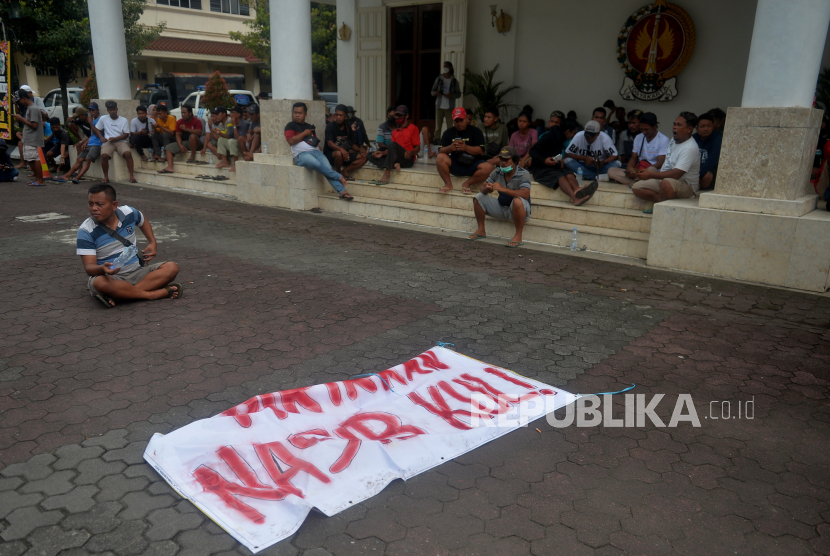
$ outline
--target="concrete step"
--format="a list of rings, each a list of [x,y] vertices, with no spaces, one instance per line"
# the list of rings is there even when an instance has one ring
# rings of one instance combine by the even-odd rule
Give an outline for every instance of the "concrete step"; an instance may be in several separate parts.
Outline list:
[[[215,165],[220,162],[214,157],[214,165],[204,164],[189,164],[185,162],[187,157],[182,155],[177,155],[174,160],[174,168],[176,173],[194,176],[203,174],[218,175],[223,175],[233,177],[233,173],[229,172],[228,168],[215,169]],[[139,169],[149,171],[157,171],[167,166],[165,161],[156,163],[150,162],[143,162],[134,154],[135,170]],[[196,160],[208,160],[207,156],[202,157],[197,155]]]
[[[236,178],[232,172],[229,180],[220,181],[199,179],[192,175],[179,172],[179,165],[174,166],[177,171],[171,174],[159,174],[155,169],[135,168],[134,172],[137,180],[145,183],[167,187],[225,195],[236,198],[237,194],[236,189]],[[205,174],[215,175],[220,172],[214,171],[204,171]]]
[[[320,208],[325,211],[447,229],[472,232],[477,226],[471,209],[465,210],[424,205],[415,205],[411,203],[367,198],[357,198],[352,202],[340,200],[335,193],[319,194]],[[647,255],[649,233],[587,226],[581,226],[579,230],[579,247],[587,246],[588,250],[604,253],[645,259]],[[567,246],[570,242],[573,224],[530,218],[524,230],[524,240],[558,246]],[[515,232],[513,223],[487,219],[488,236],[511,238]]]
[[[532,196],[532,217],[536,219],[566,223],[576,226],[590,226],[644,232],[649,232],[651,227],[651,215],[647,215],[638,209],[629,209],[587,204],[576,208],[567,197],[562,195],[566,200],[541,200]],[[472,196],[462,194],[459,189],[446,194],[438,193],[437,189],[423,186],[395,184],[379,185],[359,181],[349,183],[348,190],[354,196],[363,199],[378,199],[420,205],[467,210],[472,210]],[[537,187],[548,189],[543,186]]]
[[[628,186],[609,182],[600,182],[598,191],[586,205],[591,205],[640,210],[652,207],[653,203],[645,201],[635,197]],[[411,169],[407,169],[393,173],[392,179],[396,185],[414,185],[436,190],[443,188],[443,182],[434,167],[421,167],[416,166]],[[536,182],[532,182],[531,197],[534,201],[543,200],[558,201],[570,203],[570,198],[559,190],[554,190]],[[376,168],[370,164],[366,164],[363,168],[354,173],[353,177],[357,180],[370,181],[379,179],[382,174],[382,170]],[[462,184],[466,178],[460,177],[451,177],[455,190],[460,192]]]

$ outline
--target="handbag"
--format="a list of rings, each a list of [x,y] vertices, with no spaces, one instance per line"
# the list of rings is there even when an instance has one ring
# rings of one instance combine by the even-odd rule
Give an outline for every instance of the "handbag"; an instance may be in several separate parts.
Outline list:
[[[103,224],[99,224],[110,236],[122,243],[126,248],[134,245],[124,238],[124,237],[117,233],[105,224],[101,223]],[[142,251],[137,250],[137,256],[139,264],[142,268],[145,264],[144,257]]]

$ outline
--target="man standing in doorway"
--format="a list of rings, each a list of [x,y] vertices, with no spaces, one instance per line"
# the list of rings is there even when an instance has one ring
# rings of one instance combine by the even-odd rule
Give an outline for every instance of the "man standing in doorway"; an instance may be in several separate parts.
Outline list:
[[[455,107],[456,100],[461,97],[461,91],[459,82],[454,76],[454,68],[451,62],[445,61],[443,67],[443,74],[437,77],[431,89],[431,94],[436,97],[436,124],[434,137],[437,144],[444,126],[448,131],[452,126],[451,122],[452,120],[451,115]]]

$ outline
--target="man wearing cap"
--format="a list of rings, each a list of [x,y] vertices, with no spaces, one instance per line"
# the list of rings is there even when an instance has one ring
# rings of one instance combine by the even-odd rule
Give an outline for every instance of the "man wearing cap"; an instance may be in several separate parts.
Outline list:
[[[307,110],[307,105],[301,102],[293,103],[292,112],[292,121],[285,126],[284,135],[290,147],[295,165],[317,172],[323,175],[343,200],[352,201],[353,197],[346,191],[346,178],[332,169],[329,161],[320,150],[320,141],[316,134],[315,126],[306,122]]]
[[[399,171],[403,168],[411,168],[414,164],[420,149],[420,136],[416,125],[411,124],[407,106],[401,105],[395,109],[395,127],[392,132],[392,140],[386,148],[372,153],[371,160],[375,165],[386,170],[376,184],[381,185],[389,184],[392,168]]]
[[[102,183],[109,183],[108,173],[109,167],[109,161],[116,152],[125,159],[129,174],[129,180],[132,184],[137,182],[134,176],[134,166],[128,142],[129,133],[129,123],[126,118],[118,115],[118,109],[116,101],[108,100],[105,104],[108,115],[99,119],[96,128],[103,134],[103,144],[101,148],[102,161],[101,166],[103,177]]]
[[[161,153],[162,149],[167,149],[169,144],[176,142],[177,122],[175,117],[169,114],[168,106],[164,103],[159,103],[156,107],[156,124],[151,138],[154,152],[153,162],[164,162],[166,157],[162,158]],[[170,168],[172,172],[172,162]]]
[[[249,161],[253,160],[254,153],[262,152],[261,146],[261,135],[260,112],[259,105],[252,104],[247,107],[246,111],[249,117],[249,126],[247,136],[247,148],[244,154],[244,159]]]
[[[497,154],[498,165],[489,176],[474,199],[473,203],[478,229],[467,239],[474,241],[486,237],[485,225],[486,215],[499,220],[514,222],[516,234],[505,246],[509,248],[516,248],[523,245],[522,237],[524,225],[531,213],[530,193],[531,189],[531,173],[519,165],[520,158],[515,148],[507,145]],[[498,192],[498,198],[491,196],[492,192]]]
[[[620,167],[618,160],[618,153],[611,138],[600,129],[600,124],[593,119],[585,124],[584,131],[578,132],[571,141],[566,151],[565,166],[578,174],[581,167],[584,180],[595,180],[601,175],[607,180],[607,173],[610,168]]]
[[[44,103],[41,97],[37,96],[33,90],[30,86],[23,84],[20,88],[27,91],[34,104],[41,112],[44,121],[48,120],[48,114]]]
[[[367,159],[361,152],[353,131],[350,126],[346,125],[347,109],[346,105],[339,105],[335,108],[334,121],[327,124],[325,132],[325,146],[323,151],[335,171],[343,175],[347,180],[351,178],[349,172],[359,169],[366,163]]]
[[[78,147],[82,149],[73,165],[68,172],[60,177],[64,180],[70,180],[77,184],[82,177],[88,170],[92,162],[96,160],[100,154],[102,143],[102,138],[96,126],[100,118],[100,112],[97,103],[91,102],[88,106],[91,124],[90,129],[91,134],[87,139],[82,140]],[[72,177],[74,172],[81,170],[75,178]]]
[[[18,103],[26,115],[14,114],[15,121],[23,126],[21,160],[29,165],[34,175],[34,179],[29,182],[29,186],[44,186],[41,163],[39,158],[38,149],[44,146],[44,134],[43,115],[34,103],[27,90],[21,89],[18,93]]]
[[[494,171],[494,166],[484,160],[485,144],[484,136],[478,128],[468,125],[466,109],[459,107],[452,111],[453,127],[444,132],[436,161],[438,171],[445,185],[438,193],[450,193],[453,187],[450,175],[469,177],[462,185],[462,194],[472,194],[471,186],[482,183]]]
[[[658,202],[676,198],[688,198],[696,195],[699,186],[700,156],[699,148],[692,135],[698,122],[697,116],[690,112],[681,112],[673,124],[673,138],[669,144],[663,165],[660,171],[644,170],[639,173],[640,180],[632,185],[632,191],[638,197],[647,201]],[[647,209],[643,212],[651,213],[653,209]]]
[[[137,117],[133,118],[130,123],[130,136],[129,141],[131,146],[136,149],[142,161],[148,161],[143,149],[153,147],[152,135],[152,131],[156,125],[156,121],[148,116],[147,106],[141,105],[136,108]]]

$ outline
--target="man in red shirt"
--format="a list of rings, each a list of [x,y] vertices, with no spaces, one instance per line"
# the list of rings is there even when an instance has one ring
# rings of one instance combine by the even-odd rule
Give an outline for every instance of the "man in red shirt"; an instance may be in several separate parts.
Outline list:
[[[420,136],[417,126],[411,124],[407,106],[401,105],[395,109],[395,120],[396,126],[392,133],[392,140],[386,149],[374,151],[370,158],[373,164],[386,170],[377,184],[380,185],[389,184],[392,168],[399,171],[403,168],[410,168],[414,165],[416,157],[420,150]]]
[[[197,152],[204,144],[204,127],[200,118],[193,116],[192,109],[186,105],[182,105],[181,110],[182,118],[177,121],[176,127],[175,142],[169,143],[165,149],[166,153],[167,167],[159,171],[159,173],[174,173],[173,160],[175,155],[184,152],[189,151],[190,155],[186,162],[191,163],[196,162],[195,157]]]

